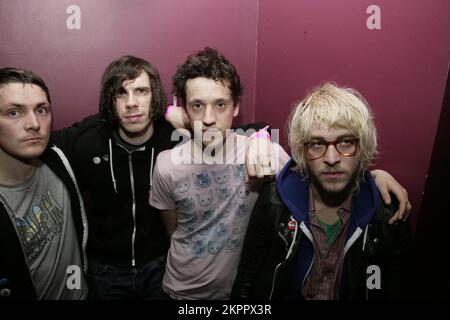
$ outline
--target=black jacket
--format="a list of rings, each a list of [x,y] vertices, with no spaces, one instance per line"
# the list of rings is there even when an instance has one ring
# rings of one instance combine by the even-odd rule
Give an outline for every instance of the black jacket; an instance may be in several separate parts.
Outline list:
[[[304,263],[303,279],[307,276],[314,254],[314,250],[311,242],[306,235],[309,231],[309,222],[293,217],[294,213],[291,202],[289,208],[285,204],[290,199],[281,198],[276,184],[272,183],[263,190],[255,206],[249,225],[238,271],[231,295],[232,299],[286,299],[294,279],[293,274],[300,271],[293,268],[300,258]],[[411,236],[409,223],[402,223],[396,226],[387,224],[389,219],[397,209],[399,203],[393,203],[388,208],[378,196],[373,214],[366,223],[362,222],[352,214],[347,237],[347,244],[351,246],[345,255],[340,288],[339,299],[393,299],[403,297],[407,276],[409,251]],[[381,271],[381,289],[368,289],[366,283],[368,278],[372,273],[367,268],[371,265],[379,266]],[[304,189],[294,188],[292,194],[297,193],[297,197],[302,198],[302,192],[306,193],[307,187],[303,185]],[[292,165],[291,161],[286,167]],[[296,297],[302,299],[301,295]]]
[[[150,179],[154,163],[159,152],[173,147],[179,141],[170,141],[173,128],[168,122],[161,120],[154,122],[154,132],[151,138],[144,144],[132,152],[127,150],[124,143],[113,134],[113,130],[107,127],[101,121],[76,136],[71,149],[67,150],[81,189],[85,198],[89,224],[89,236],[87,248],[88,257],[99,262],[121,267],[141,266],[166,253],[168,248],[168,240],[159,212],[148,204],[148,197],[150,189]]]
[[[23,251],[22,246],[12,222],[5,208],[3,203],[0,202],[0,300],[13,299],[36,299],[36,294],[32,282],[31,277]],[[48,148],[41,158],[62,181],[67,188],[70,194],[72,213],[77,233],[84,269],[86,272],[87,266],[86,255],[84,250],[87,238],[87,223],[82,200],[78,189],[77,189],[75,177],[70,174],[71,170],[67,162],[63,163],[63,158],[58,155],[55,148]]]

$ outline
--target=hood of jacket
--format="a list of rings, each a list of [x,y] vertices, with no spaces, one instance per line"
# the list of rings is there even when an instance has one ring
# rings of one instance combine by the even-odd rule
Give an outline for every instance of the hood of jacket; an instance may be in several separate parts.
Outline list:
[[[295,166],[295,161],[291,159],[285,166],[277,177],[276,183],[276,187],[280,197],[292,215],[299,224],[303,223],[309,227],[309,220],[308,216],[309,206],[309,190],[310,180],[291,169]],[[348,229],[347,240],[357,228],[364,229],[375,214],[379,205],[380,195],[374,180],[370,172],[365,172],[364,181],[360,183],[360,189],[353,195],[350,224]]]
[[[277,178],[276,183],[277,192],[291,214],[296,221],[298,226],[309,241],[299,241],[299,250],[302,254],[297,256],[296,261],[296,271],[293,276],[292,283],[300,284],[297,286],[293,286],[288,295],[292,298],[301,297],[301,291],[298,290],[303,287],[304,282],[314,260],[314,251],[313,238],[310,227],[309,214],[309,194],[310,180],[291,169],[296,163],[291,159],[285,166]],[[370,173],[366,171],[364,181],[360,183],[360,187],[358,191],[353,194],[351,213],[345,241],[344,255],[361,235],[363,231],[368,225],[371,219],[376,213],[380,199],[378,190]]]
[[[146,151],[148,147],[151,156],[150,157],[150,173],[149,177],[150,183],[150,188],[152,185],[152,181],[154,164],[156,157],[160,150],[159,150],[166,142],[168,131],[172,131],[173,127],[166,121],[162,118],[159,118],[153,121],[153,134],[149,139],[139,146],[133,146],[128,144],[120,138],[117,128],[111,128],[103,121],[99,121],[97,125],[97,131],[104,139],[108,141],[108,148],[110,168],[110,172],[113,186],[116,194],[117,194],[117,186],[116,175],[113,166],[114,160],[113,145],[117,145],[126,152],[130,154],[134,152]],[[175,147],[175,143],[171,143],[171,147]]]

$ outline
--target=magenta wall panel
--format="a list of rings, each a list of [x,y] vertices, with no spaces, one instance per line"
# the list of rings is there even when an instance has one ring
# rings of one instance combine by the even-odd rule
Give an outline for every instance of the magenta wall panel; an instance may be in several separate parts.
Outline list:
[[[379,131],[380,156],[378,166],[392,172],[408,190],[415,210],[413,220],[416,220],[429,164],[445,86],[445,78],[450,56],[450,0],[277,0],[69,0],[0,0],[0,67],[14,66],[32,69],[46,80],[52,93],[55,116],[55,128],[61,128],[97,110],[101,74],[109,62],[121,55],[132,54],[148,59],[159,68],[167,94],[171,91],[170,79],[176,67],[188,54],[207,45],[219,49],[234,62],[240,72],[244,87],[244,94],[238,122],[266,121],[283,130],[292,104],[303,97],[307,89],[329,80],[359,89],[373,106]],[[365,12],[370,5],[377,5],[380,10],[380,29],[369,30],[365,22],[373,14]],[[70,29],[76,26],[71,4],[80,9],[80,28]],[[286,146],[285,134],[281,143]]]
[[[379,147],[380,155],[377,166],[388,170],[407,188],[413,207],[413,221],[416,222],[430,159],[444,92],[447,68],[450,58],[450,1],[446,0],[393,0],[341,0],[329,1],[323,0],[281,1],[259,0],[259,11],[257,81],[255,117],[269,122],[275,127],[283,128],[293,103],[301,99],[307,90],[325,81],[334,81],[338,84],[354,87],[362,92],[374,109],[379,136]],[[365,12],[371,4],[376,4],[380,9],[381,29],[369,30],[365,21],[372,15]],[[285,134],[281,142],[286,146]]]
[[[225,54],[239,69],[244,86],[244,94],[239,122],[249,122],[254,106],[256,62],[257,0],[232,0],[222,1],[200,0],[69,0],[24,0],[18,1],[0,0],[0,67],[13,66],[29,68],[42,76],[48,84],[52,94],[55,114],[55,128],[66,126],[86,115],[96,112],[98,103],[100,80],[105,67],[114,59],[125,54],[133,54],[149,60],[159,69],[167,94],[171,91],[171,78],[178,64],[189,54],[206,46],[214,47]],[[69,20],[69,27],[73,27],[75,20],[70,5],[77,5],[80,10],[80,29],[69,29],[65,23]]]

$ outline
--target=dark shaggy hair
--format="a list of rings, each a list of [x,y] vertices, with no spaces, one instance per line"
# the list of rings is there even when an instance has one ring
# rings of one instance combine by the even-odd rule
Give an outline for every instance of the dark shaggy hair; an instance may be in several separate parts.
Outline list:
[[[118,126],[118,120],[115,107],[115,103],[116,95],[121,91],[123,82],[127,80],[133,80],[140,76],[143,71],[147,73],[149,77],[152,94],[151,104],[152,118],[153,122],[164,114],[165,108],[166,100],[164,91],[161,82],[158,70],[147,61],[137,57],[127,55],[114,60],[106,69],[102,77],[99,108],[101,119],[105,121],[109,126],[114,128]]]
[[[173,89],[173,93],[181,98],[183,105],[186,105],[186,82],[190,79],[201,77],[216,80],[229,87],[234,104],[235,105],[239,103],[243,90],[240,79],[235,67],[222,55],[212,48],[207,47],[191,55],[190,55],[184,63],[178,66],[175,74],[172,79]]]

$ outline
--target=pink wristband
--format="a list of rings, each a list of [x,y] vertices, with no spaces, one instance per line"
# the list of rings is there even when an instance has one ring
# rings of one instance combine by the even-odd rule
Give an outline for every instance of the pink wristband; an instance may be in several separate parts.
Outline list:
[[[259,138],[266,139],[270,140],[272,138],[267,130],[267,128],[270,126],[267,126],[254,133],[249,137],[254,138]]]
[[[167,120],[168,115],[172,112],[175,107],[174,105],[169,105],[169,107],[168,105],[165,113],[164,116]]]

